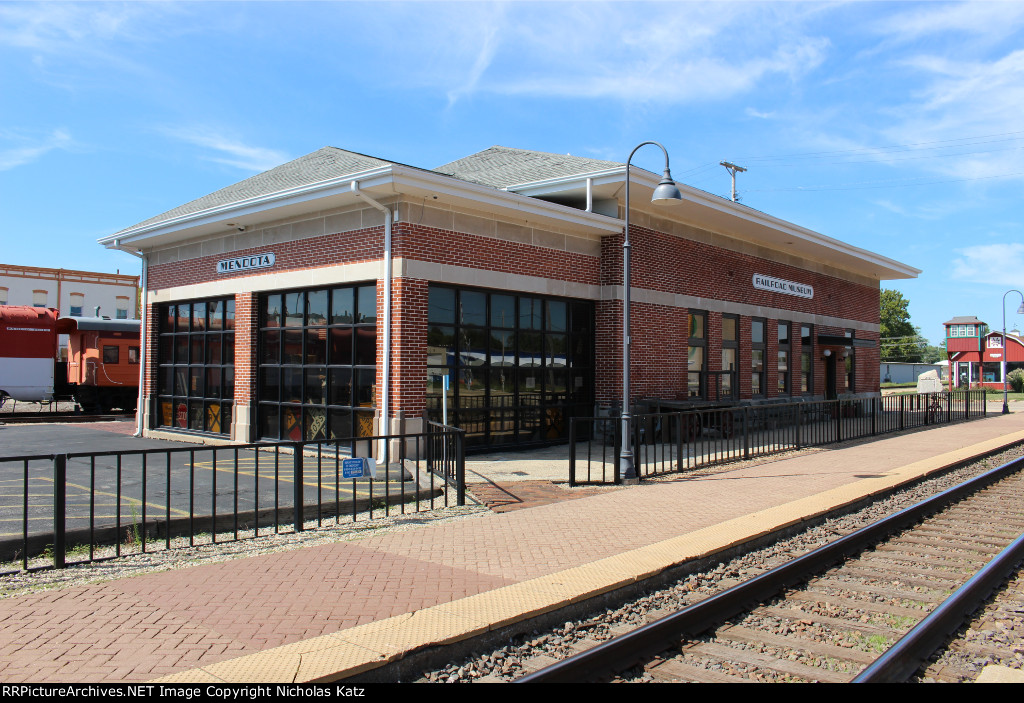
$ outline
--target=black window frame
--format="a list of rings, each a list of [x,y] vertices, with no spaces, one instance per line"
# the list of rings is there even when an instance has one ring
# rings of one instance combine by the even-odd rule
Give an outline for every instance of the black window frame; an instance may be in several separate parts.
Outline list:
[[[442,421],[443,379],[448,376],[448,424],[465,429],[468,448],[548,444],[568,439],[569,417],[592,415],[595,371],[594,335],[595,304],[591,301],[522,292],[431,283],[429,287],[426,403],[428,420]]]
[[[778,362],[777,371],[777,395],[786,396],[792,395],[792,369],[793,365],[792,342],[793,325],[790,321],[779,320],[777,324],[777,358]],[[783,328],[787,329],[785,340],[783,340],[782,333]],[[782,364],[783,353],[785,353],[786,363]]]
[[[687,398],[706,399],[707,395],[707,374],[708,360],[707,356],[708,316],[707,311],[690,309],[688,313],[688,347],[687,370]],[[692,353],[695,349],[700,351],[700,366],[696,370],[692,370]],[[699,333],[695,334],[695,323],[699,319]]]
[[[154,414],[156,428],[179,432],[230,436],[234,409],[234,386],[235,298],[231,296],[166,302],[157,306],[158,323],[157,352],[153,357],[157,381]],[[212,362],[209,355],[213,349],[218,350],[218,360]],[[198,306],[202,306],[202,321],[197,320]],[[187,317],[181,315],[187,309]]]
[[[751,397],[763,397],[767,396],[766,379],[766,350],[767,322],[766,318],[752,317],[750,325],[751,331],[750,335],[751,343]],[[760,342],[755,341],[755,324],[759,324],[761,329]],[[755,361],[755,354],[760,351],[761,362],[759,367]],[[759,388],[759,392],[755,391],[755,386]]]
[[[801,389],[800,394],[806,396],[810,396],[814,394],[814,325],[807,323],[800,323],[801,337],[800,345],[801,349]],[[807,334],[803,334],[806,329]]]
[[[362,281],[340,285],[318,286],[261,292],[257,301],[258,329],[256,376],[257,433],[262,441],[329,441],[375,436],[377,389],[377,324],[379,313],[376,281]]]

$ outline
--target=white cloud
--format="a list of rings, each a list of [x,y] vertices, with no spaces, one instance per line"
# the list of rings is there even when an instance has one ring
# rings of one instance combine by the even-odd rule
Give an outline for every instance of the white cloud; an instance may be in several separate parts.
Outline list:
[[[216,152],[202,157],[206,160],[253,172],[261,172],[282,164],[291,159],[286,153],[279,150],[247,145],[237,139],[225,135],[215,130],[204,127],[183,127],[179,128],[164,128],[159,130],[163,135]]]
[[[1002,286],[1017,287],[1024,285],[1024,244],[1011,243],[980,245],[957,250],[960,257],[954,259],[952,275],[954,279],[975,283],[989,284]]]
[[[55,129],[50,135],[43,139],[31,140],[7,134],[0,137],[20,141],[22,145],[7,149],[0,150],[0,171],[9,170],[35,161],[51,151],[58,149],[68,149],[73,143],[70,133],[63,129]]]
[[[922,166],[932,171],[960,178],[983,178],[1024,171],[1024,135],[1020,118],[1020,106],[1024,104],[1024,50],[1016,50],[994,60],[968,60],[931,56],[918,56],[904,63],[925,79],[924,86],[913,94],[914,100],[891,111],[897,122],[885,133],[896,143],[930,143],[945,142],[941,150],[933,148],[931,163],[922,162]],[[969,140],[963,138],[1002,135]]]
[[[950,33],[977,35],[991,41],[1003,38],[1015,31],[1024,23],[1024,4],[1017,2],[963,2],[959,3],[923,3],[910,10],[893,14],[875,23],[875,30],[898,41],[910,41],[939,34]]]
[[[724,98],[751,90],[771,76],[794,80],[821,65],[831,44],[826,38],[801,34],[798,7],[725,3],[656,3],[650,4],[618,3],[477,5],[457,2],[425,17],[416,34],[402,37],[409,43],[398,50],[429,58],[410,64],[410,72],[401,74],[402,80],[443,88],[451,102],[479,93],[524,97],[604,99],[674,103]]]

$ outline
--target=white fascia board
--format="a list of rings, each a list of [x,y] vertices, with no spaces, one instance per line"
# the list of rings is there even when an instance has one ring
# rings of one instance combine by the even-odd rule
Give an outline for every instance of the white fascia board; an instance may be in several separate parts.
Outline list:
[[[799,240],[811,248],[835,253],[886,271],[896,278],[916,278],[921,270],[867,250],[857,247],[690,186],[677,183],[684,202],[696,206],[708,214],[716,214],[741,227],[766,228],[771,231]],[[585,187],[587,179],[593,179],[593,186],[603,185],[618,181],[624,183],[625,167],[514,185],[507,189],[536,196],[551,194]],[[631,165],[630,170],[632,184],[642,186],[653,191],[660,181],[660,176]],[[673,219],[669,208],[663,208],[660,213],[661,218]]]
[[[125,230],[98,239],[99,243],[112,248],[136,241],[220,222],[229,217],[240,218],[249,215],[312,201],[326,197],[350,194],[352,181],[358,181],[361,187],[372,187],[391,183],[391,166],[388,165],[276,192],[183,215],[147,225]]]
[[[395,165],[394,171],[395,187],[397,192],[408,193],[410,187],[470,203],[475,207],[508,211],[520,217],[538,218],[570,226],[576,226],[604,233],[622,232],[622,224],[605,216],[542,200],[518,193],[464,181],[448,176]]]
[[[115,248],[219,224],[225,221],[297,206],[330,197],[351,195],[351,183],[356,180],[362,189],[385,187],[392,193],[406,192],[410,187],[466,202],[476,208],[505,210],[519,217],[540,219],[603,233],[621,232],[621,225],[603,216],[517,194],[459,180],[452,177],[394,164],[367,170],[215,207],[126,230],[100,238],[98,242],[110,248]]]
[[[504,190],[534,197],[578,189],[585,186],[588,179],[592,179],[594,186],[604,185],[613,183],[624,184],[625,166],[613,168],[580,175],[580,174],[547,179],[508,186]],[[634,166],[634,173],[638,173]],[[638,182],[634,179],[634,183]]]

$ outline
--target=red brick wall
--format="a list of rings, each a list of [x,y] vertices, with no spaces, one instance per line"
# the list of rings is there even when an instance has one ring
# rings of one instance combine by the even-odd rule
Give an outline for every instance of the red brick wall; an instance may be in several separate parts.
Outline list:
[[[518,242],[500,240],[488,237],[449,231],[413,224],[401,223],[394,229],[393,250],[395,256],[435,263],[531,276],[594,285],[598,283],[600,262],[597,257]]]
[[[634,226],[631,230],[633,287],[878,323],[879,289]],[[592,285],[622,285],[622,235],[604,237],[600,257],[401,222],[393,230],[394,257]],[[383,250],[383,226],[277,244],[149,267],[149,288],[155,290],[243,276],[275,275],[287,271],[379,260]],[[633,301],[631,388],[634,399],[649,396],[671,397],[687,392],[687,309]],[[425,408],[427,281],[396,277],[393,283],[392,368],[383,370],[383,334],[378,334],[378,408],[385,373],[391,374],[392,410],[402,409],[408,418],[420,416]],[[621,393],[621,300],[596,301],[596,399],[600,404],[617,401]],[[251,403],[255,396],[256,294],[236,293],[236,402]],[[269,250],[275,253],[276,263],[272,270],[216,275],[217,260]],[[754,272],[813,285],[813,300],[753,289],[751,281]],[[742,398],[751,396],[750,317],[739,317],[738,381]],[[856,390],[877,391],[878,350],[857,349]],[[777,394],[777,337],[775,321],[766,325],[765,386],[768,396]],[[721,314],[707,315],[706,370],[721,369]],[[799,325],[794,325],[791,370],[792,384],[799,384]],[[824,373],[820,349],[815,348],[815,394],[824,393]],[[383,316],[383,292],[378,285],[378,316]],[[154,321],[151,316],[150,349],[155,349]],[[147,393],[152,384],[152,366],[147,377]],[[858,332],[858,336],[877,339],[877,335]]]
[[[252,404],[256,396],[257,371],[258,315],[258,298],[256,293],[248,292],[240,292],[235,295],[235,337],[234,396],[236,404]]]
[[[809,314],[821,314],[874,323],[879,320],[879,291],[877,286],[861,285],[830,276],[689,240],[631,225],[631,262],[633,287],[694,296],[738,303],[779,308]],[[606,237],[602,243],[602,285],[622,285],[622,235]],[[753,289],[752,278],[755,273],[808,284],[814,287],[814,298],[810,299]]]
[[[394,314],[392,329],[392,402],[393,413],[400,410],[409,418],[422,416],[425,407],[428,281],[408,278],[395,278],[392,289]]]
[[[285,271],[311,269],[334,265],[378,260],[382,257],[383,241],[383,225],[340,234],[327,235],[294,241],[271,244],[182,261],[151,265],[148,274],[148,288],[153,290],[190,285],[211,281],[218,281],[245,276],[275,275]],[[219,260],[269,251],[273,251],[275,255],[275,264],[273,268],[224,274],[216,274],[216,264]]]

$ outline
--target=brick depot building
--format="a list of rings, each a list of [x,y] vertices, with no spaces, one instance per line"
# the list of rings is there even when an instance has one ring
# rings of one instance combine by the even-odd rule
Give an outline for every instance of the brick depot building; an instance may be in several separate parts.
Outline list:
[[[101,239],[101,243],[142,255],[146,294],[145,378],[141,418],[147,435],[185,432],[233,442],[366,436],[379,431],[420,431],[424,419],[440,420],[446,394],[449,423],[465,428],[469,447],[536,444],[566,439],[570,416],[590,416],[618,405],[621,391],[622,258],[625,172],[623,163],[494,147],[430,171],[327,147]],[[664,205],[649,202],[659,177],[634,167],[631,171],[632,317],[632,397],[717,402],[878,393],[879,281],[915,277],[919,270],[696,189],[680,186],[684,200]]]

